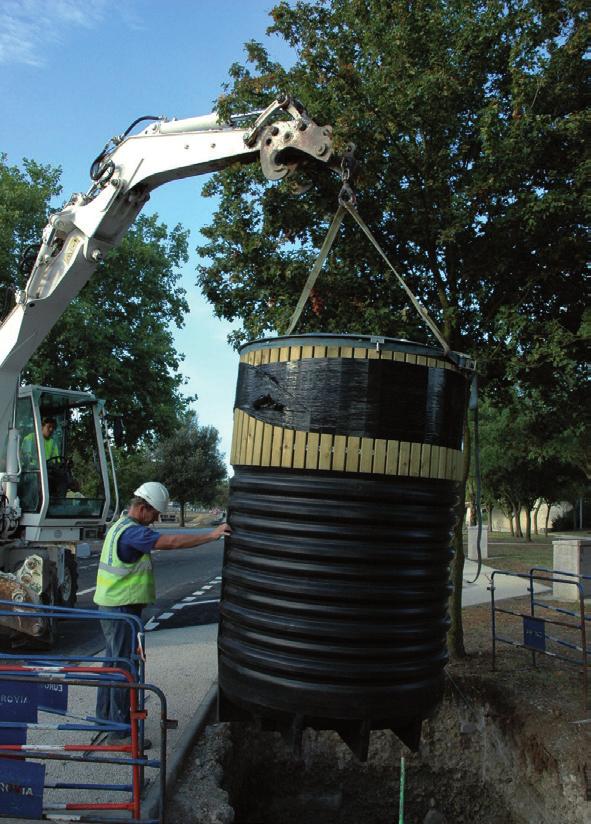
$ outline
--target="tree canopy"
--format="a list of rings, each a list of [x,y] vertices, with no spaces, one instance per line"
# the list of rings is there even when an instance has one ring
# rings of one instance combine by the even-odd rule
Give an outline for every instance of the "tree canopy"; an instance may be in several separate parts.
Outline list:
[[[160,442],[155,453],[159,479],[167,487],[172,499],[181,505],[181,525],[184,526],[186,505],[193,503],[209,505],[218,499],[220,492],[220,484],[225,480],[227,473],[219,447],[219,432],[213,427],[199,425],[195,412],[188,412],[174,433]]]
[[[499,404],[517,388],[522,396],[540,400],[546,424],[558,413],[554,427],[588,407],[589,383],[584,373],[589,207],[585,184],[589,114],[586,103],[588,11],[582,0],[548,3],[543,0],[388,0],[301,0],[274,5],[270,30],[293,48],[297,59],[289,69],[272,60],[259,42],[246,43],[247,62],[231,66],[230,80],[218,104],[222,116],[264,106],[282,90],[300,99],[317,122],[333,125],[337,146],[355,143],[361,169],[354,184],[360,213],[399,272],[436,321],[452,348],[469,354],[478,360],[481,388]],[[303,197],[288,184],[268,184],[257,167],[236,167],[216,174],[204,187],[204,194],[220,200],[200,250],[199,281],[219,316],[243,321],[243,331],[234,335],[234,343],[285,329],[336,207],[339,182],[324,171],[307,170],[315,186]],[[350,219],[346,219],[296,331],[361,333],[424,340],[426,332],[379,256]],[[455,587],[461,592],[463,555],[460,531],[456,536]],[[461,601],[456,599],[453,621],[461,623]],[[461,637],[455,651],[462,653]]]
[[[72,302],[31,361],[23,377],[26,381],[71,389],[90,390],[108,402],[108,412],[123,417],[125,445],[131,449],[143,440],[170,433],[189,400],[182,395],[183,378],[180,372],[182,357],[174,348],[172,325],[182,326],[188,307],[184,290],[179,287],[180,268],[187,260],[188,232],[178,225],[170,230],[155,216],[140,215],[120,244],[99,266],[76,300]],[[7,295],[15,285],[24,286],[25,276],[18,271],[18,263],[27,244],[37,244],[51,208],[53,198],[60,193],[60,171],[25,160],[22,169],[8,165],[3,157],[0,162],[0,283]]]
[[[589,119],[585,106],[586,11],[583,2],[544,3],[531,0],[474,2],[350,0],[280,3],[272,9],[272,31],[294,48],[298,59],[289,70],[272,61],[259,43],[247,43],[248,64],[231,66],[231,82],[219,104],[223,114],[265,104],[281,89],[299,97],[317,120],[333,124],[339,145],[354,141],[362,167],[356,185],[361,213],[415,293],[435,317],[452,347],[478,356],[485,379],[504,377],[508,360],[514,358],[519,373],[537,368],[547,375],[576,350],[585,306],[586,217],[584,192],[585,140]],[[338,183],[326,173],[313,173],[315,187],[303,198],[286,185],[267,184],[256,168],[243,167],[220,172],[205,186],[204,194],[220,196],[220,204],[200,252],[211,259],[200,267],[199,280],[220,316],[242,319],[247,337],[285,328],[336,203]],[[424,333],[401,291],[356,226],[347,221],[317,284],[317,299],[302,318],[299,331],[347,331],[423,339]]]

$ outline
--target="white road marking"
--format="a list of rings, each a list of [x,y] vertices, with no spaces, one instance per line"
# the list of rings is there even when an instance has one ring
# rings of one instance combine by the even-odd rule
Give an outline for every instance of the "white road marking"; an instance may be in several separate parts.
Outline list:
[[[170,612],[165,612],[158,616],[158,620],[165,620],[173,616],[174,613]]]
[[[196,601],[189,603],[179,603],[172,606],[172,609],[177,611],[189,606],[200,606],[206,604],[219,603],[220,599],[219,598],[215,599],[211,599],[202,601]]]
[[[195,596],[202,595],[204,594],[203,590],[199,590],[192,593]]]
[[[210,584],[203,586],[203,590],[207,590],[212,588],[212,585]]]
[[[189,596],[182,599],[183,602],[190,602],[195,601],[195,596]]]
[[[145,623],[144,629],[145,631],[149,631],[153,630],[159,626],[159,623],[155,621],[153,617],[152,616],[146,624]]]
[[[96,586],[91,588],[90,588],[80,591],[77,592],[78,597],[79,596],[93,592],[96,590]]]

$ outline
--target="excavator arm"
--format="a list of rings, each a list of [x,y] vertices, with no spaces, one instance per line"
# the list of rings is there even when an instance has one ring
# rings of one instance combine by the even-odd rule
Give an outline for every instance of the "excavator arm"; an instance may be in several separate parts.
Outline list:
[[[221,126],[215,114],[181,120],[159,119],[137,134],[114,137],[92,165],[92,184],[87,194],[75,194],[62,210],[52,215],[43,233],[42,244],[25,289],[17,293],[15,306],[0,327],[0,444],[7,439],[6,466],[0,480],[4,487],[4,526],[0,533],[10,531],[8,519],[14,524],[18,514],[16,487],[18,479],[18,434],[14,428],[13,414],[20,373],[72,300],[77,296],[107,252],[118,244],[149,198],[152,190],[172,180],[218,171],[235,163],[250,163],[259,159],[267,179],[279,180],[292,173],[304,161],[313,159],[336,169],[338,165],[333,152],[331,127],[316,124],[297,101],[283,96],[259,114],[253,126],[247,130],[236,125]],[[288,115],[289,119],[277,119],[278,114]]]

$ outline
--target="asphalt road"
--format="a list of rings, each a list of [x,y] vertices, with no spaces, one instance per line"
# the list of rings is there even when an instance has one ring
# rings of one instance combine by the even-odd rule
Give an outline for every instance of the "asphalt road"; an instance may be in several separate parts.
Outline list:
[[[217,622],[223,557],[223,539],[192,549],[159,551],[153,554],[157,594],[157,602],[144,610],[144,619],[147,632],[160,632],[170,628],[213,623]],[[54,654],[73,656],[94,655],[103,646],[99,621],[89,620],[64,621],[59,623]],[[79,575],[77,608],[88,610],[97,610],[93,601],[99,557],[98,551],[93,551],[90,558],[78,560]],[[182,531],[189,534],[208,533],[209,529],[187,529]]]

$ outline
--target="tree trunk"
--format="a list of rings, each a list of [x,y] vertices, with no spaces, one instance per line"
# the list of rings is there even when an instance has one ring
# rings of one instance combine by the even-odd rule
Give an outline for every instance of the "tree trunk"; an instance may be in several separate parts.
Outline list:
[[[527,542],[532,542],[531,527],[531,510],[528,504],[525,505],[526,521],[526,527],[525,538]]]
[[[492,504],[487,504],[487,531],[492,534],[493,528],[493,510],[494,508]]]
[[[183,527],[185,526],[185,502],[181,501],[180,502],[180,526]]]
[[[535,535],[539,535],[538,523],[538,516],[542,505],[542,501],[541,498],[538,502],[534,512],[534,533]]]
[[[453,588],[450,606],[450,612],[451,624],[448,636],[449,647],[451,655],[457,658],[461,658],[466,656],[464,640],[462,613],[462,594],[464,562],[465,558],[463,548],[463,529],[466,512],[465,501],[466,485],[470,464],[470,452],[471,446],[469,426],[467,420],[464,426],[463,479],[459,492],[459,500],[457,510],[457,521],[454,529],[452,546],[454,553],[451,570],[451,580]]]
[[[551,503],[547,501],[546,503],[547,507],[547,511],[546,514],[544,531],[546,536],[548,535],[548,527],[550,516]]]
[[[515,536],[519,538],[523,538],[523,532],[521,526],[521,521],[520,517],[521,513],[521,503],[516,502],[512,504],[513,506],[513,514],[515,522]]]

